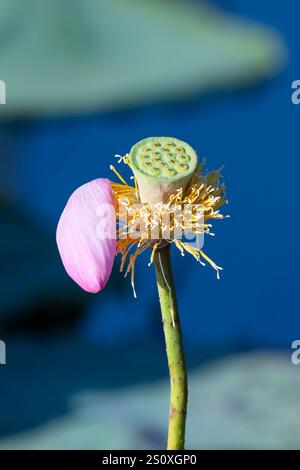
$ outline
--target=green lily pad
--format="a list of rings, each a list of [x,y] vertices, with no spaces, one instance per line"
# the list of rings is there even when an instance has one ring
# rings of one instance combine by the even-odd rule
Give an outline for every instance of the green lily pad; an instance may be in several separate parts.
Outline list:
[[[45,406],[51,407],[54,401],[71,378],[79,382],[78,390],[71,394],[62,414],[34,428],[0,438],[0,449],[163,449],[166,441],[169,400],[169,383],[167,379],[111,389],[82,385],[80,378],[87,376],[81,370],[92,363],[100,374],[101,380],[109,374],[113,375],[113,368],[109,369],[110,363],[103,369],[103,352],[90,351],[88,357],[78,341],[72,345],[63,337],[60,344],[51,342],[43,345],[42,353],[37,353],[37,346],[31,345],[31,362],[20,362],[21,373],[18,369],[13,371],[22,385],[26,379],[28,393],[25,402],[28,408],[37,388]],[[224,358],[189,373],[189,400],[186,443],[188,449],[300,449],[299,408],[300,378],[298,369],[291,363],[289,355],[278,352],[257,352]],[[9,423],[23,416],[24,403],[15,402],[13,412],[9,414],[4,400],[3,417]],[[155,357],[155,348],[148,347],[148,357]],[[42,364],[47,361],[50,365],[44,373]],[[122,350],[122,360],[129,358]],[[145,357],[139,349],[139,360]],[[51,392],[41,393],[46,386]],[[5,386],[5,390],[11,391],[14,387]],[[129,354],[137,356],[137,350]],[[74,362],[74,354],[76,359],[80,357],[80,361]],[[140,370],[134,369],[137,377]],[[30,357],[27,350],[25,358]],[[55,356],[60,359],[53,362]]]
[[[230,86],[252,83],[270,76],[279,70],[285,60],[286,54],[284,43],[276,32],[204,5],[194,5],[166,0],[101,0],[67,0],[63,2],[59,0],[2,0],[0,23],[0,48],[1,78],[7,84],[7,104],[0,107],[0,118],[12,114],[62,112],[87,109],[108,110],[166,99],[173,99],[193,93],[201,93]]]

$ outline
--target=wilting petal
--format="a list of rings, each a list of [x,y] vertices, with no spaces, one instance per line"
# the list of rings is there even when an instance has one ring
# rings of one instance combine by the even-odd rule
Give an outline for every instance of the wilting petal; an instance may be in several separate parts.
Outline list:
[[[70,277],[84,289],[89,292],[98,292],[104,288],[110,276],[116,252],[116,218],[114,204],[113,192],[108,179],[96,179],[78,188],[71,196],[60,218],[57,229],[56,238],[59,251],[65,268]]]

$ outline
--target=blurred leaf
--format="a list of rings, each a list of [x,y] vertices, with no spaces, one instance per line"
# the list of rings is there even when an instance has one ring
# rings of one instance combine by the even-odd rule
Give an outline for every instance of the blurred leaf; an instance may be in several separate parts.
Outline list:
[[[104,365],[103,352],[95,359],[95,352],[89,355],[76,343],[75,360],[67,350],[63,353],[63,343],[48,345],[52,349],[48,353],[45,347],[41,348],[42,354],[26,354],[32,365],[26,368],[26,374],[15,374],[20,390],[26,382],[26,389],[30,391],[21,402],[17,399],[2,410],[2,420],[9,424],[11,432],[14,424],[19,433],[4,437],[0,440],[0,449],[150,449],[165,448],[168,407],[169,383],[167,378],[125,387],[107,390],[99,385],[104,376],[113,375],[113,369]],[[189,408],[186,445],[188,449],[300,449],[299,410],[300,381],[298,372],[286,354],[257,352],[229,357],[195,370],[190,375]],[[135,375],[139,375],[144,360],[147,367],[151,366],[153,349],[148,348],[148,356],[143,350],[118,353],[129,370],[136,366]],[[38,418],[48,414],[48,422],[19,431],[25,422],[38,422]],[[89,369],[90,383],[83,371],[92,360],[94,370]],[[47,361],[52,361],[50,370],[41,366]],[[4,383],[5,394],[11,394],[11,388]],[[85,376],[82,384],[78,385],[78,377]],[[56,405],[56,416],[52,413]],[[140,361],[136,359],[141,354]]]
[[[1,78],[7,82],[7,105],[1,107],[1,115],[5,116],[14,113],[32,113],[57,112],[84,109],[112,110],[120,107],[171,98],[254,82],[273,74],[280,68],[285,57],[285,47],[276,32],[224,13],[206,5],[194,5],[184,2],[165,0],[88,0],[50,0],[6,0],[1,6],[0,37]]]

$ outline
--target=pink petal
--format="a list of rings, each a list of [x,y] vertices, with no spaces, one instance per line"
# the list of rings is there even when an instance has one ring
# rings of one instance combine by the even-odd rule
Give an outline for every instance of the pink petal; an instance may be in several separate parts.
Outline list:
[[[116,218],[114,204],[113,192],[108,179],[96,179],[78,188],[70,197],[59,221],[56,234],[57,243],[61,258],[65,268],[70,277],[85,290],[93,293],[98,292],[104,288],[110,276],[116,252]]]

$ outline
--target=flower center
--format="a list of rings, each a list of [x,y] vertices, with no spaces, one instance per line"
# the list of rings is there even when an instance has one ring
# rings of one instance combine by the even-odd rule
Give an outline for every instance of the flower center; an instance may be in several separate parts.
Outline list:
[[[132,149],[130,153],[131,162],[133,167],[146,175],[163,179],[167,179],[171,180],[193,172],[197,162],[197,158],[192,148],[187,144],[174,138],[162,137],[153,137],[138,142]]]
[[[184,189],[197,167],[197,156],[194,150],[186,143],[171,137],[152,137],[140,141],[132,147],[129,155],[130,163],[138,184],[141,201],[155,203],[166,202],[171,194],[175,194],[178,189]]]

